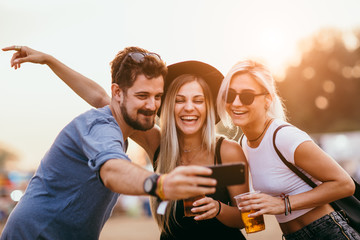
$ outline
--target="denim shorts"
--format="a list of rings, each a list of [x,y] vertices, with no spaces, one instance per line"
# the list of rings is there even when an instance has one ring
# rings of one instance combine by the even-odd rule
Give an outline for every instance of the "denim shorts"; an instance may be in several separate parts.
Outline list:
[[[290,240],[360,240],[360,234],[353,229],[353,228],[349,226],[346,220],[341,213],[337,212],[332,212],[320,218],[299,230],[293,233],[287,234],[288,235],[283,235],[283,239]]]

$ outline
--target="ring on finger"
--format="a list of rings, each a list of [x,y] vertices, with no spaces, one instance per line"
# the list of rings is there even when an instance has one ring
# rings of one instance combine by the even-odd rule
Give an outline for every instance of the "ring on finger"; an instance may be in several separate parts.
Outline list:
[[[17,51],[21,51],[22,46],[21,46],[18,45],[13,48]]]

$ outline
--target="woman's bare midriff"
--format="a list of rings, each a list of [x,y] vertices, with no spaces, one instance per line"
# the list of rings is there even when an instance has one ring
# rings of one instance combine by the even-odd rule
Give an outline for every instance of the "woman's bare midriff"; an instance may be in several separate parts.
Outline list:
[[[285,235],[286,234],[292,233],[300,229],[318,219],[334,211],[334,209],[328,204],[315,208],[303,215],[295,219],[285,223],[280,223],[280,227]]]

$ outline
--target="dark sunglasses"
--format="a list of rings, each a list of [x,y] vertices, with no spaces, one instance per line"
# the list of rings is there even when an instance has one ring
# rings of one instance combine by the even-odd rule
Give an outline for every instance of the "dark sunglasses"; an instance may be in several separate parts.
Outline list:
[[[134,61],[138,63],[144,62],[143,61],[146,56],[150,56],[155,58],[156,60],[161,61],[161,57],[157,54],[152,52],[131,52],[129,53],[128,53],[123,62],[125,62],[128,57],[129,57]]]
[[[234,91],[229,91],[227,96],[226,103],[233,103],[236,98],[236,96],[239,96],[240,100],[243,105],[251,105],[254,101],[255,97],[263,95],[267,95],[269,93],[265,92],[257,94],[250,92],[244,92],[238,93]]]
[[[143,62],[146,56],[150,56],[154,58],[158,61],[162,61],[160,56],[158,54],[151,52],[131,52],[129,53],[128,53],[122,62],[119,69],[119,72],[121,72],[124,64],[127,60],[129,57],[134,61],[137,63],[139,63]]]

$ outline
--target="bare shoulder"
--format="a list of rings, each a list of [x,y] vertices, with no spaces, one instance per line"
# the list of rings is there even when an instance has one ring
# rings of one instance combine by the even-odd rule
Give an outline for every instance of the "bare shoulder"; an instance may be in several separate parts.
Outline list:
[[[222,143],[220,150],[221,158],[223,163],[246,162],[246,159],[242,149],[241,147],[236,141],[228,139],[225,138]]]

